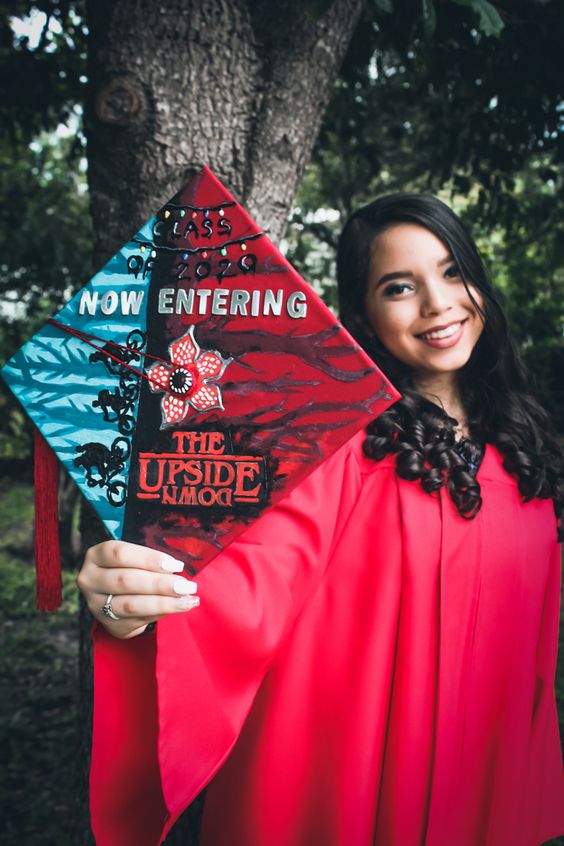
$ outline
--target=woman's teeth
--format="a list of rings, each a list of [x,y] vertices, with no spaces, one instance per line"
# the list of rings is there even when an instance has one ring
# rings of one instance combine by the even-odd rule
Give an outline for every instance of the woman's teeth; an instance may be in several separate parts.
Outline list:
[[[462,324],[461,322],[457,322],[443,329],[431,332],[420,334],[422,335],[418,336],[425,340],[435,340],[450,337],[458,332]]]

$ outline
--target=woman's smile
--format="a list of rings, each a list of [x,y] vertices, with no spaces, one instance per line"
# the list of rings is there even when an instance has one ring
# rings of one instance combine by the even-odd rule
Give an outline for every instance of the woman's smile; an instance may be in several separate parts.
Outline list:
[[[468,318],[465,318],[461,321],[456,321],[445,326],[436,327],[424,333],[417,335],[418,338],[434,347],[444,349],[456,345],[462,336],[465,323],[467,322]]]

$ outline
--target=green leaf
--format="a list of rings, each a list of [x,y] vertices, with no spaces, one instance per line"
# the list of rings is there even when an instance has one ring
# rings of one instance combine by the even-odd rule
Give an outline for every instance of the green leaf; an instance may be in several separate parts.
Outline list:
[[[434,0],[422,0],[423,14],[423,26],[425,37],[430,38],[434,34],[436,27],[436,12],[434,4]]]
[[[499,36],[504,27],[504,23],[497,10],[494,5],[486,0],[472,0],[471,6],[474,11],[479,14],[480,22],[480,29],[488,36]]]
[[[390,14],[393,12],[393,4],[392,0],[375,0],[375,4],[380,10]]]
[[[499,36],[505,25],[499,13],[494,5],[488,0],[452,0],[457,4],[471,8],[475,13],[479,15],[479,29],[487,36]]]

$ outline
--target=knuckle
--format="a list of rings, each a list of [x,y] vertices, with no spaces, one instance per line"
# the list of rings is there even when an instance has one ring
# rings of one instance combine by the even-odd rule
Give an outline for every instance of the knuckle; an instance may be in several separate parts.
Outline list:
[[[127,562],[126,550],[123,544],[122,544],[113,540],[112,545],[111,554],[111,558],[114,564],[118,566],[125,566]]]
[[[155,575],[151,580],[151,593],[163,596],[174,595],[171,579]]]
[[[85,559],[97,561],[106,559],[111,553],[112,547],[115,542],[113,541],[103,541],[90,547],[86,552]]]
[[[84,564],[96,559],[98,552],[98,550],[101,544],[97,544],[89,547],[87,549],[84,556]]]
[[[116,578],[117,592],[124,593],[128,593],[128,581],[127,574],[124,570],[119,570],[116,574]]]
[[[128,616],[135,616],[135,602],[130,599],[126,599],[122,601],[123,603],[123,613]]]

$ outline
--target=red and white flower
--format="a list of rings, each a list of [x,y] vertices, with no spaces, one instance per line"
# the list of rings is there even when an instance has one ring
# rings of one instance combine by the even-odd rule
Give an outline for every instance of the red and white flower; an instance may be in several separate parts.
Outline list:
[[[166,392],[161,402],[163,421],[161,428],[181,422],[186,416],[190,407],[200,412],[206,412],[216,409],[224,410],[219,387],[208,382],[220,378],[231,359],[223,359],[221,355],[215,351],[201,351],[194,337],[194,328],[192,325],[187,333],[169,346],[171,365],[157,364],[146,371],[152,392]]]

